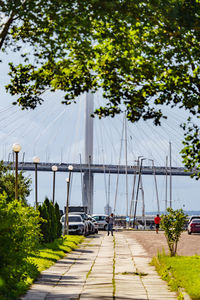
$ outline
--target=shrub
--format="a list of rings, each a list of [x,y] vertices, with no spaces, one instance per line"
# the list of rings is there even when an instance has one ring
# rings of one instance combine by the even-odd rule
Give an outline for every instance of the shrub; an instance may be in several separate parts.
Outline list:
[[[173,208],[168,208],[167,210],[168,214],[164,215],[161,216],[161,225],[164,230],[166,239],[167,239],[168,247],[170,252],[170,256],[174,256],[176,255],[178,242],[182,232],[184,231],[184,227],[187,221],[187,215],[185,214],[184,213],[182,209],[176,210],[171,209]]]
[[[19,201],[16,200],[9,202],[5,193],[0,195],[0,269],[0,276],[2,284],[0,286],[0,300],[4,297],[14,297],[16,287],[19,287],[27,273],[32,269],[37,272],[33,264],[27,262],[27,258],[33,251],[37,251],[39,244],[40,232],[39,217],[39,213],[32,208],[24,205]]]

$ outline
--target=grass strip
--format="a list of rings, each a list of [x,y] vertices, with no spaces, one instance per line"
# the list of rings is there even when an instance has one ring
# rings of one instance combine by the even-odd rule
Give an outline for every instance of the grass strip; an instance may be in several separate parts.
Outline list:
[[[42,245],[37,253],[33,253],[27,260],[30,265],[30,269],[28,274],[24,277],[24,281],[19,283],[18,288],[17,294],[20,295],[25,293],[33,282],[34,282],[42,271],[50,267],[58,260],[66,256],[66,253],[68,253],[77,248],[80,243],[84,240],[84,236],[66,236],[55,240],[54,242]]]
[[[199,273],[200,267],[200,256],[194,255],[196,256],[182,256],[170,257],[164,254],[158,254],[158,256],[153,258],[152,263],[156,268],[157,271],[162,278],[162,279],[166,280],[173,291],[177,291],[179,295],[179,299],[183,299],[182,289],[184,289],[186,293],[190,296],[192,300],[200,299],[200,271]]]

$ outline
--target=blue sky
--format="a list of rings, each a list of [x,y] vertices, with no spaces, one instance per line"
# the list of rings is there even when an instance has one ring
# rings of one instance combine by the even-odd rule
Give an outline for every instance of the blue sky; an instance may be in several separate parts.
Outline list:
[[[16,142],[20,143],[22,147],[20,158],[25,154],[25,161],[32,161],[33,156],[39,156],[41,161],[74,163],[80,162],[80,154],[84,159],[84,118],[85,96],[79,98],[76,104],[65,106],[60,103],[63,95],[61,92],[53,93],[45,93],[45,103],[33,111],[22,111],[17,107],[11,106],[14,98],[5,92],[4,86],[8,81],[8,70],[7,63],[14,55],[2,55],[3,63],[1,64],[0,81],[0,158],[6,160],[11,152],[12,144]],[[165,165],[166,156],[169,155],[169,140],[172,144],[172,158],[173,166],[181,166],[180,150],[183,133],[178,124],[186,118],[186,113],[177,109],[170,110],[165,108],[166,113],[170,116],[168,120],[164,120],[160,128],[155,127],[151,121],[134,124],[128,124],[128,164],[135,165],[135,160],[140,155],[155,161],[155,165],[160,166]],[[101,120],[94,119],[94,162],[103,164],[110,163],[117,164],[119,160],[119,153],[122,136],[122,130],[123,117],[109,118]],[[199,199],[200,183],[193,179],[185,177],[173,177],[173,207],[191,210],[199,210]],[[108,189],[108,174],[105,178],[103,174],[94,176],[94,213],[103,213],[107,196],[105,190],[105,181]],[[156,197],[153,176],[143,176],[143,181],[145,197],[145,207],[146,211],[156,210]],[[52,173],[40,172],[38,176],[38,190],[39,202],[43,201],[45,196],[52,197]],[[56,177],[56,199],[62,208],[66,201],[66,181],[67,174],[57,172]],[[81,201],[81,174],[73,174],[71,195],[70,200],[72,205],[79,205]],[[116,210],[119,214],[125,214],[126,208],[125,176],[120,175],[119,188]],[[165,176],[157,177],[161,210],[165,208]],[[116,175],[111,175],[110,203],[113,207],[116,185]],[[100,92],[95,95],[95,107],[103,102]],[[34,179],[33,177],[32,191],[28,201],[32,206],[34,202]],[[128,193],[130,201],[133,177],[128,175],[129,189]],[[123,146],[121,163],[125,164],[125,142],[123,136]],[[141,213],[141,195],[139,199],[138,212]],[[16,63],[21,62],[17,54],[14,58]],[[32,176],[34,174],[30,173],[26,175]],[[150,164],[147,160],[146,164]]]

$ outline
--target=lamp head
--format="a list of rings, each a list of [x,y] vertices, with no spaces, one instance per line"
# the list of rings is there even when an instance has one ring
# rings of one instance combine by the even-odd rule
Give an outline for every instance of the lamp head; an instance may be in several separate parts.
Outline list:
[[[72,171],[73,170],[73,166],[71,165],[69,165],[68,168],[69,171]]]
[[[21,148],[21,145],[17,143],[16,143],[12,145],[12,150],[16,153],[20,152]]]
[[[36,156],[34,157],[33,158],[33,163],[39,163],[40,162],[40,158]]]
[[[69,183],[69,178],[66,178],[66,183]]]
[[[58,167],[55,165],[52,166],[52,171],[55,172],[58,170]]]

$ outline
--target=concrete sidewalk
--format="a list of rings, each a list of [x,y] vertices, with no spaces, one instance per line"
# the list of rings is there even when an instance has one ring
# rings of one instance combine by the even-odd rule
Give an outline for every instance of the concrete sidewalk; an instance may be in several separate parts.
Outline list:
[[[71,253],[65,258],[59,261],[53,266],[46,271],[42,272],[41,276],[24,297],[20,298],[24,300],[45,300],[54,299],[58,300],[77,299],[117,299],[152,300],[177,299],[176,294],[169,291],[166,283],[162,281],[153,267],[149,265],[150,260],[142,246],[134,239],[125,237],[122,232],[116,232],[113,237],[108,235],[104,232],[91,238],[87,238],[80,248]]]

